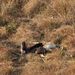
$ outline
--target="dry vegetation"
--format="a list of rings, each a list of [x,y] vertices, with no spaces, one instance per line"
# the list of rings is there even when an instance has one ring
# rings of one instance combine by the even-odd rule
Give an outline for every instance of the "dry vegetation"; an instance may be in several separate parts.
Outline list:
[[[75,0],[0,0],[0,75],[75,75]],[[51,53],[47,53],[44,58],[41,58],[39,55],[35,54],[29,54],[21,56],[20,53],[20,45],[22,41],[24,41],[25,40],[29,46],[33,45],[29,43],[30,41],[43,42],[41,43],[49,42],[58,44],[64,47],[62,51],[60,49],[54,50],[51,51]]]

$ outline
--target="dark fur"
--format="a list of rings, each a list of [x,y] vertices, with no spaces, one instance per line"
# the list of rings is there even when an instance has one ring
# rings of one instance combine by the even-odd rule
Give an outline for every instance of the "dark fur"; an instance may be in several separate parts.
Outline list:
[[[36,53],[34,52],[38,49],[36,48],[43,47],[43,44],[41,43],[35,44],[34,46],[30,47],[27,48],[25,41],[23,41],[22,44],[22,50],[24,50],[26,54],[27,53]]]
[[[23,41],[22,44],[22,50],[27,51],[27,47],[25,41]]]
[[[57,45],[56,46],[57,48],[61,48],[61,46]]]
[[[44,55],[46,51],[46,49],[42,47],[38,47],[35,52],[35,53],[39,54],[43,54]]]
[[[35,45],[26,49],[30,52],[35,52],[36,50],[36,48],[41,47],[43,47],[43,44],[41,43],[37,43],[39,44],[35,44]]]

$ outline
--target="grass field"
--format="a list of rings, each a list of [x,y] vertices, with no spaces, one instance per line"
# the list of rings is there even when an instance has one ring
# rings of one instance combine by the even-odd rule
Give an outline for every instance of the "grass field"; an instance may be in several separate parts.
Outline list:
[[[75,75],[75,0],[0,0],[0,75]],[[29,46],[34,45],[29,43],[30,42],[40,42],[44,43],[49,42],[57,44],[61,46],[63,46],[63,50],[61,52],[61,49],[52,50],[51,53],[47,53],[44,58],[42,58],[38,55],[33,53],[30,53],[26,55],[21,56],[20,53],[20,46],[22,41],[26,41],[27,45]]]

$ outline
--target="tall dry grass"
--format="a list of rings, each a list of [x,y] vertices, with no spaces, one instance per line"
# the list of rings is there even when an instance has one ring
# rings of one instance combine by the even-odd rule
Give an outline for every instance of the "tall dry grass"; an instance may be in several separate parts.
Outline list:
[[[28,16],[34,15],[40,11],[42,6],[43,7],[45,8],[46,5],[44,1],[36,0],[30,0],[27,4],[26,3],[22,9],[25,15]]]
[[[0,48],[0,74],[3,75],[25,75],[47,75],[68,75],[74,75],[75,73],[75,50],[74,52],[75,46],[75,8],[75,0],[38,0],[0,0],[0,40],[1,41]],[[19,53],[20,47],[18,49],[17,47],[19,44],[19,47],[22,41],[26,41],[26,42],[29,47],[30,43],[28,42],[33,41],[40,42],[44,43],[49,42],[58,44],[64,47],[63,51],[59,50],[61,49],[54,50],[54,49],[51,51],[52,53],[45,54],[45,58],[41,58],[39,55],[35,54],[30,54],[22,56],[18,56],[16,53],[21,54]],[[7,34],[8,31],[9,35],[8,37],[7,35],[7,39],[1,39],[1,38]],[[18,45],[14,47],[15,43],[17,44]],[[2,43],[3,40],[5,44]],[[7,41],[7,43],[5,42]],[[16,42],[14,43],[12,42]],[[65,49],[66,47],[66,51]],[[19,59],[16,59],[17,58]]]

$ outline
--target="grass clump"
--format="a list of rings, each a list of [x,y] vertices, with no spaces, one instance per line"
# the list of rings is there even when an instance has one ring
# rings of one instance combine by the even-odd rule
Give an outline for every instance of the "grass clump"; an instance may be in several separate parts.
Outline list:
[[[15,23],[11,23],[7,26],[6,27],[7,35],[17,32],[16,31],[17,24]]]
[[[15,30],[15,27],[11,26],[8,26],[6,27],[7,33],[10,33]]]
[[[61,51],[61,57],[62,59],[65,55],[65,51]]]
[[[7,69],[7,70],[5,74],[6,75],[20,75],[22,71],[21,69],[14,69],[11,68]]]
[[[8,69],[6,73],[6,75],[12,75],[13,71],[13,69]]]
[[[25,16],[30,16],[30,15],[38,14],[41,11],[42,12],[44,8],[43,7],[45,6],[45,4],[44,1],[40,1],[40,0],[31,0],[28,3],[24,5],[24,7],[22,8],[22,10],[24,13]],[[42,8],[43,8],[43,9]]]
[[[57,40],[56,38],[55,44],[61,44],[63,38],[61,36],[57,36]]]

